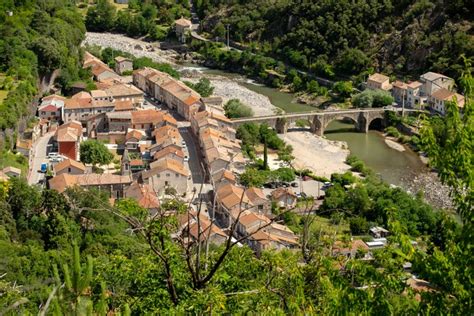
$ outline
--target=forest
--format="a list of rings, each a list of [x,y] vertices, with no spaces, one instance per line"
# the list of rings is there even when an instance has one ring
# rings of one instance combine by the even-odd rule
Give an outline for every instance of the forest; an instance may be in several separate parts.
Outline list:
[[[401,1],[381,0],[371,1],[365,0],[355,1],[343,0],[302,1],[282,0],[272,1],[200,0],[195,2],[205,31],[224,40],[226,33],[226,25],[230,26],[230,39],[245,45],[262,55],[278,59],[297,67],[327,77],[333,71],[340,77],[358,76],[369,69],[408,78],[418,76],[428,69],[444,73],[456,79],[460,77],[463,63],[459,57],[462,53],[468,56],[474,56],[472,1],[412,0]]]

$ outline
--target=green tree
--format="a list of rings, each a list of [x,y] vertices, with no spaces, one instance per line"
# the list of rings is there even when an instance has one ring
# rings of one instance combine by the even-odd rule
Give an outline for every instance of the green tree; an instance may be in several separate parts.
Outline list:
[[[360,235],[367,234],[369,229],[369,225],[366,219],[362,217],[354,217],[349,220],[349,224],[350,228],[352,234],[356,235]]]
[[[86,22],[87,30],[100,32],[109,31],[113,29],[115,22],[116,8],[109,1],[105,0],[98,0],[96,5],[89,7],[87,11],[85,23]]]
[[[80,158],[83,163],[91,164],[95,165],[98,164],[102,165],[109,164],[113,159],[113,155],[102,142],[95,140],[91,139],[85,141],[81,143],[80,148]]]
[[[207,97],[211,96],[214,90],[214,88],[211,84],[208,78],[201,78],[197,83],[192,85],[191,87],[203,97]]]
[[[251,108],[246,105],[245,105],[237,99],[231,99],[224,105],[225,115],[229,118],[234,118],[249,117],[253,116],[253,112]]]
[[[345,98],[350,97],[353,89],[353,86],[351,81],[337,81],[333,86],[333,91],[339,94],[340,96]]]

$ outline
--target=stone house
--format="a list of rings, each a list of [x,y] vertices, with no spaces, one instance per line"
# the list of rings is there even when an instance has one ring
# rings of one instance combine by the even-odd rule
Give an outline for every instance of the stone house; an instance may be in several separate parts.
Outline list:
[[[79,147],[82,140],[82,126],[80,122],[75,121],[71,121],[58,127],[54,136],[54,138],[58,145],[58,153],[64,156],[74,160],[79,160]]]
[[[391,90],[392,86],[389,81],[389,77],[379,73],[374,73],[368,77],[367,84],[367,88],[374,90],[378,89],[382,90],[387,91]]]
[[[185,42],[185,38],[187,34],[187,33],[191,31],[192,22],[189,20],[182,17],[181,18],[175,21],[175,32],[177,37],[181,42]]]
[[[461,109],[464,107],[465,102],[465,98],[461,95],[452,91],[443,88],[437,90],[430,96],[429,101],[431,108],[445,116],[446,112],[446,102],[451,102],[456,100],[458,108]]]
[[[421,90],[421,94],[429,97],[433,95],[436,91],[443,88],[450,91],[454,89],[454,79],[438,73],[428,72],[420,76],[420,81],[423,85],[422,84]]]
[[[290,209],[296,206],[297,198],[296,194],[295,194],[291,188],[279,188],[271,192],[272,201],[277,203],[277,207]]]
[[[114,58],[115,62],[115,72],[121,75],[125,72],[129,71],[133,71],[133,63],[131,59],[120,56],[118,56]]]
[[[187,192],[188,171],[184,167],[184,165],[172,159],[163,159],[154,164],[153,168],[147,171],[142,172],[142,176],[143,182],[148,184],[152,187],[154,191],[163,194],[166,188],[175,188],[178,194],[183,194]]]
[[[86,172],[86,168],[83,163],[70,159],[66,159],[61,162],[57,164],[53,167],[54,172],[56,176],[65,173],[74,175],[83,174]]]

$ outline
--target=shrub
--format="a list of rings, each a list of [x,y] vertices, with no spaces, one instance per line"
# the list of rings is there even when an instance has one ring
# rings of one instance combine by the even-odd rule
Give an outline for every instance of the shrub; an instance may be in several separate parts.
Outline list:
[[[401,134],[395,127],[391,126],[390,126],[385,129],[385,133],[389,136],[398,138],[398,136],[399,138]]]
[[[225,115],[229,118],[234,118],[249,117],[253,116],[253,112],[251,108],[246,105],[243,104],[240,100],[236,99],[231,99],[224,105]]]
[[[349,226],[352,234],[357,235],[359,235],[366,234],[369,228],[369,224],[365,218],[361,217],[354,217],[349,220]]]

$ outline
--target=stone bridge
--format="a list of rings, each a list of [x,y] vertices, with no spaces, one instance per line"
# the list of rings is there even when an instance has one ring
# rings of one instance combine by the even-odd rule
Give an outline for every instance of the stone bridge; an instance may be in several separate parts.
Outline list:
[[[342,119],[348,119],[353,122],[357,131],[364,132],[368,132],[370,124],[377,119],[381,119],[383,123],[385,119],[385,112],[390,111],[403,114],[411,112],[422,112],[424,111],[413,109],[392,108],[375,108],[368,109],[362,108],[342,110],[318,111],[292,113],[255,117],[232,119],[235,128],[243,124],[252,122],[257,123],[267,123],[279,133],[285,133],[290,125],[301,119],[308,120],[310,123],[310,128],[312,132],[320,136],[323,136],[326,128],[331,121]]]

